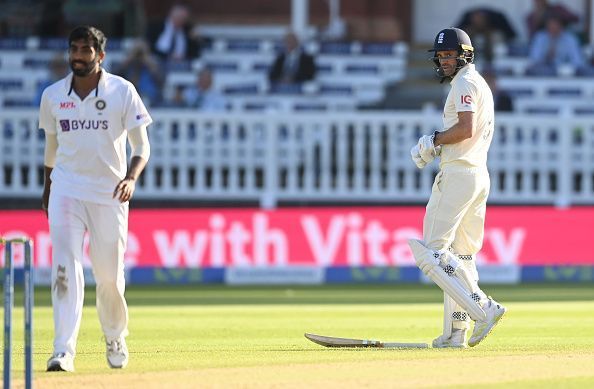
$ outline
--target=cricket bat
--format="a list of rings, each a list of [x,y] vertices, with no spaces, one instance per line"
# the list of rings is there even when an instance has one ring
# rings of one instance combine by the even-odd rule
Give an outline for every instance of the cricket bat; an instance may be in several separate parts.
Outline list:
[[[428,343],[417,343],[395,342],[385,342],[377,340],[370,340],[354,339],[334,337],[325,336],[307,333],[304,333],[305,337],[309,340],[325,347],[359,348],[361,347],[376,348],[398,349],[419,348],[429,348]]]

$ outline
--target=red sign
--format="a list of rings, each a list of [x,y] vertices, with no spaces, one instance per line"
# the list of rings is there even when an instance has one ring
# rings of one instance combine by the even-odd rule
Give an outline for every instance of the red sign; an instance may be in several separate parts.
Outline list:
[[[269,211],[249,209],[132,210],[130,216],[130,228],[126,258],[126,266],[191,267],[315,265],[320,266],[388,266],[415,265],[407,244],[409,238],[421,238],[424,207],[344,207],[340,208],[286,208]],[[484,247],[477,257],[480,264],[565,265],[594,264],[594,251],[587,249],[587,244],[594,236],[594,206],[561,210],[550,207],[488,207]],[[0,211],[0,233],[4,236],[31,236],[35,241],[34,259],[37,266],[50,267],[51,247],[47,221],[42,211]],[[22,251],[17,244],[14,253],[17,266],[22,262]],[[84,262],[88,266],[89,262],[85,256]]]

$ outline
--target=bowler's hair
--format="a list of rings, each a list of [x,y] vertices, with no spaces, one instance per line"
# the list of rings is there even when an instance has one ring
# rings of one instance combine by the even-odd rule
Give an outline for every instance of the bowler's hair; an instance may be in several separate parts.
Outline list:
[[[104,33],[100,30],[92,26],[78,26],[70,33],[68,41],[69,46],[75,41],[82,40],[89,41],[93,42],[93,46],[97,52],[105,52],[106,42],[107,44],[107,39]]]

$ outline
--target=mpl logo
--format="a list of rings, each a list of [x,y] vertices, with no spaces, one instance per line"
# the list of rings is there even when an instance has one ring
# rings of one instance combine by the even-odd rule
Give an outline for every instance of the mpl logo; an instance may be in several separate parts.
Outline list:
[[[76,106],[74,102],[60,102],[59,110],[60,109],[72,109],[76,108]]]
[[[444,32],[441,32],[438,36],[438,42],[436,43],[440,44],[443,43],[444,36]]]

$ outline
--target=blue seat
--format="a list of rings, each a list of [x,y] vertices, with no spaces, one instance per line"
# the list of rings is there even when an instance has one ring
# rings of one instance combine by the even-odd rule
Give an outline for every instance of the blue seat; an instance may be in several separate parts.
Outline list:
[[[351,85],[347,84],[321,84],[319,87],[319,91],[321,94],[342,95],[353,95],[353,89]]]
[[[208,63],[207,61],[207,67],[211,69],[212,71],[217,72],[237,72],[239,68],[239,67],[238,63],[234,62],[213,61],[209,61]]]
[[[26,57],[23,62],[23,66],[24,68],[35,69],[47,69],[52,59],[44,58]]]
[[[362,44],[361,53],[367,55],[385,55],[387,56],[394,55],[394,44],[387,42],[371,42]]]
[[[294,111],[307,112],[319,112],[325,111],[329,110],[327,104],[321,103],[296,103],[293,108],[294,108]]]
[[[190,71],[192,70],[192,66],[191,61],[186,60],[182,60],[180,61],[169,61],[165,63],[165,67],[167,72],[185,72]]]
[[[244,84],[242,85],[233,85],[223,88],[223,93],[226,94],[257,94],[258,92],[258,85],[256,84]]]
[[[232,52],[258,52],[260,48],[260,40],[237,39],[239,40],[229,40],[227,43],[227,51]]]
[[[559,108],[555,107],[530,107],[525,110],[526,113],[533,114],[559,114]]]
[[[325,54],[351,54],[351,42],[322,42],[320,46],[320,53]]]
[[[505,91],[513,97],[522,97],[533,96],[535,92],[531,89],[523,89],[519,88],[517,89],[513,88],[515,89],[505,89]]]
[[[572,88],[568,87],[566,88],[561,87],[557,88],[550,88],[547,90],[547,94],[551,96],[564,96],[568,97],[572,96],[574,97],[578,97],[582,95],[582,90],[579,88]]]
[[[1,38],[0,41],[0,50],[25,50],[26,48],[26,38]]]
[[[323,74],[332,74],[333,70],[331,65],[323,64],[317,64],[316,67],[318,73]]]
[[[345,67],[345,71],[348,73],[365,74],[375,74],[379,73],[379,66],[371,64],[350,64]]]
[[[302,85],[300,84],[276,84],[271,87],[271,91],[270,92],[274,94],[287,94],[291,95],[300,94],[302,93]]]
[[[594,113],[594,107],[579,107],[581,108],[577,108],[574,110],[575,114],[580,115],[593,115]]]
[[[529,46],[527,43],[521,42],[512,42],[507,44],[508,54],[508,56],[513,57],[527,57],[529,54]]]
[[[269,105],[265,103],[261,102],[248,102],[243,105],[242,109],[246,111],[254,111],[258,112],[263,111],[267,109]]]
[[[41,38],[39,48],[41,50],[53,50],[57,51],[62,50],[68,50],[68,41],[61,37],[54,37],[50,38]]]
[[[5,91],[8,90],[22,89],[23,87],[23,80],[17,79],[0,79],[0,89]]]
[[[123,40],[118,38],[111,38],[107,40],[106,50],[109,51],[121,51],[123,48]]]
[[[267,73],[270,67],[270,63],[256,63],[252,65],[252,70],[256,72],[262,72]]]
[[[11,98],[9,97],[4,99],[3,104],[4,108],[16,108],[31,107],[35,106],[34,102],[30,99],[18,98]]]

